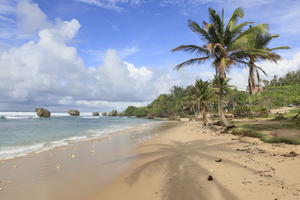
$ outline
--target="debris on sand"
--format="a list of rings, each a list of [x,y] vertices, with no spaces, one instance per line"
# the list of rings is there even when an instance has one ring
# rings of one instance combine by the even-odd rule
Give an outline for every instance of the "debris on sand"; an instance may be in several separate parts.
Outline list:
[[[222,162],[222,161],[221,157],[220,159],[215,160],[215,162]]]
[[[291,152],[286,154],[282,154],[281,156],[288,157],[296,157],[298,154],[296,152],[292,151]]]
[[[213,181],[213,177],[210,175],[209,175],[207,180],[209,181]]]

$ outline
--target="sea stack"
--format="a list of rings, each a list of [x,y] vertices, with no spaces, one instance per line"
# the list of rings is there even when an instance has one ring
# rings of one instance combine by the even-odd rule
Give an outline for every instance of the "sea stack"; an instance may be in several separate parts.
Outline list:
[[[116,110],[112,110],[109,114],[108,112],[108,116],[117,116],[118,115],[118,111]]]
[[[80,116],[80,112],[77,110],[69,110],[68,113],[70,116]]]
[[[93,112],[92,115],[95,116],[99,116],[99,112]]]
[[[38,117],[40,117],[49,118],[51,115],[50,111],[46,110],[48,109],[42,108],[36,108],[35,111]]]

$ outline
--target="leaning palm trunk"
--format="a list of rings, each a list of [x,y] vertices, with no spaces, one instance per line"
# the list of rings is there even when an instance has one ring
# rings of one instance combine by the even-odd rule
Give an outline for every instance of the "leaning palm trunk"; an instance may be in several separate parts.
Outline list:
[[[223,125],[228,126],[230,125],[224,114],[224,105],[223,100],[224,102],[223,95],[223,86],[219,80],[219,94],[218,105],[218,109],[220,120]]]
[[[203,105],[203,113],[202,111],[203,117],[203,124],[206,126],[209,122],[207,115],[207,105]]]
[[[249,75],[248,79],[249,95],[249,101],[250,113],[253,118],[254,114],[253,111],[252,98],[253,96],[256,83],[255,82],[255,70],[257,70],[254,64],[255,63],[255,59],[254,58],[250,58],[249,65],[248,63],[249,67]]]
[[[255,87],[255,80],[254,76],[255,78],[254,69],[255,69],[254,62],[251,60],[249,63],[249,75],[248,80],[249,94],[252,95],[253,95],[253,94]]]

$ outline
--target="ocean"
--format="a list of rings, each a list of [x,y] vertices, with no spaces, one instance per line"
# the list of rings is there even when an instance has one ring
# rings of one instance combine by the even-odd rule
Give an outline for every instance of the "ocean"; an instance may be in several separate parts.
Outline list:
[[[39,152],[52,149],[61,146],[67,145],[74,142],[83,141],[106,137],[115,132],[141,125],[146,125],[156,121],[130,117],[116,117],[100,116],[96,117],[92,116],[92,113],[83,113],[78,117],[70,116],[66,113],[51,113],[51,118],[38,118],[34,112],[0,112],[0,160],[23,156],[33,152]]]

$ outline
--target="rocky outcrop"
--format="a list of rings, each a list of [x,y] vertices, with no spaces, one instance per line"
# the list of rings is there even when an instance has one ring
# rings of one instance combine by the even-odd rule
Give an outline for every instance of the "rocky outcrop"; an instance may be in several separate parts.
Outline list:
[[[68,113],[69,115],[74,116],[80,116],[80,112],[77,110],[69,110]]]
[[[42,117],[47,118],[51,117],[51,115],[50,111],[46,110],[48,109],[40,108],[36,108],[35,111],[38,117]]]
[[[149,113],[146,117],[146,119],[154,119],[154,116],[150,114]]]
[[[108,113],[108,116],[118,116],[118,111],[116,110],[112,110],[112,111]]]
[[[109,113],[106,112],[102,113],[102,116],[108,116],[108,114]]]
[[[93,112],[92,115],[95,116],[99,116],[99,112]]]

